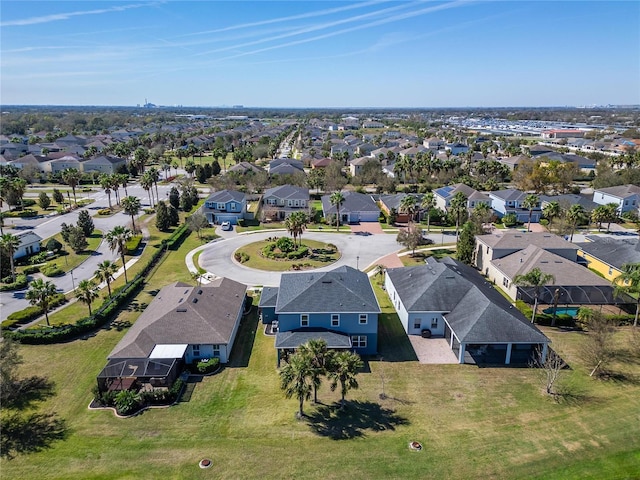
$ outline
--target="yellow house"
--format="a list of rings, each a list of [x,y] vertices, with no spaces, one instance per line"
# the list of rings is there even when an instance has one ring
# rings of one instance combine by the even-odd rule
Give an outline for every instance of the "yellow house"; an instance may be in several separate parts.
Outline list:
[[[632,263],[640,263],[640,242],[638,238],[628,239],[618,239],[609,237],[595,236],[586,236],[586,242],[578,243],[578,257],[583,259],[589,268],[601,274],[603,277],[612,282],[622,273],[622,265]]]

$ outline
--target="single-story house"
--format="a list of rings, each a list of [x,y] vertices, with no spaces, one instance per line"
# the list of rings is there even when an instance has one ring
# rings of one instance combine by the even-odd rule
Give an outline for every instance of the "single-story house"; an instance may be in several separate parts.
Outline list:
[[[380,209],[370,195],[360,193],[351,191],[343,191],[344,201],[339,207],[340,221],[342,223],[377,222],[380,214]],[[337,207],[330,202],[331,195],[325,195],[321,198],[324,218],[328,218],[337,214]]]
[[[221,363],[228,363],[244,309],[247,286],[226,278],[219,278],[208,284],[195,287],[179,281],[163,288],[108,356],[108,364],[98,376],[98,385],[101,391],[123,389],[133,381],[149,383],[153,386],[170,386],[180,373],[182,366],[202,359],[219,358]]]
[[[245,193],[231,190],[221,190],[210,195],[206,200],[203,206],[202,211],[210,224],[220,224],[227,221],[234,225],[237,225],[239,219],[245,218],[247,206]]]
[[[426,265],[388,269],[385,276],[386,290],[407,334],[441,337],[445,337],[458,358],[458,363],[480,363],[527,364],[540,349],[545,356],[549,339],[532,324],[475,270],[448,257],[439,261],[429,258]]]
[[[42,237],[32,231],[26,231],[15,235],[20,241],[19,246],[14,253],[13,257],[16,259],[23,257],[32,255],[36,253],[40,252],[41,248],[40,242],[42,241]]]
[[[312,338],[325,339],[330,348],[350,349],[360,354],[373,354],[377,353],[378,333],[378,317],[381,311],[367,274],[347,266],[341,266],[329,271],[320,272],[316,271],[288,273],[282,274],[279,287],[268,290],[260,305],[263,320],[275,317],[278,323],[275,343],[279,361],[284,351],[291,352]]]

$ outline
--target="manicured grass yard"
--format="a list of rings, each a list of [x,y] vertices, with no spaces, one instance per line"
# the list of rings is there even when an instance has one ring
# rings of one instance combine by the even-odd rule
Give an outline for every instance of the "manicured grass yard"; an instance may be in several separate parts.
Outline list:
[[[438,479],[496,478],[513,479],[586,479],[637,478],[640,473],[640,443],[638,415],[640,408],[640,358],[626,350],[624,361],[613,365],[627,380],[598,381],[588,377],[590,369],[579,360],[578,350],[586,335],[544,329],[571,367],[565,381],[573,394],[557,402],[541,394],[540,371],[524,368],[480,368],[462,365],[419,365],[388,300],[376,286],[382,309],[379,349],[383,360],[368,359],[364,372],[359,375],[360,390],[349,392],[347,412],[333,411],[333,403],[340,397],[324,383],[319,392],[320,405],[305,403],[306,420],[296,421],[297,400],[286,400],[279,388],[273,337],[265,337],[254,312],[242,322],[231,363],[221,373],[197,383],[189,399],[173,407],[148,411],[128,420],[116,419],[110,411],[88,411],[92,388],[109,352],[125,333],[114,328],[103,329],[85,339],[58,345],[20,347],[25,360],[22,373],[48,376],[56,385],[56,395],[40,405],[43,412],[55,412],[67,422],[68,437],[43,450],[0,463],[3,478],[38,479],[276,478],[359,479],[397,478]],[[186,244],[164,262],[136,300],[147,301],[152,290],[177,279],[188,280],[183,253],[193,246]],[[629,328],[618,333],[619,349],[626,349]],[[214,460],[212,469],[200,470],[197,461],[206,457]],[[408,442],[416,440],[424,444],[422,452],[409,451]],[[138,312],[125,312],[118,320],[134,321]],[[381,400],[383,379],[386,399]]]

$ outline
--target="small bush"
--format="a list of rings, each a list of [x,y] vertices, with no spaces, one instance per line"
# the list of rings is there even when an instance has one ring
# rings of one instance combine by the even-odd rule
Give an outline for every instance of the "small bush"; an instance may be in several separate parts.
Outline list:
[[[111,209],[105,208],[106,209],[101,209],[97,211],[98,215],[110,215],[113,213]]]
[[[238,222],[238,226],[243,227],[247,226],[246,225],[245,219],[241,219],[243,218],[239,219],[238,218],[237,224]]]
[[[26,288],[28,283],[26,274],[21,274],[16,276],[16,281],[12,283],[8,283],[11,281],[11,277],[8,278],[8,282],[0,286],[0,291],[9,291],[21,289]],[[3,279],[3,281],[7,280],[7,279]]]
[[[196,368],[199,373],[203,374],[207,374],[212,372],[217,369],[220,362],[219,358],[213,358],[209,359],[205,359],[201,360],[196,363]]]
[[[29,258],[29,263],[32,265],[41,264],[46,262],[49,258],[47,252],[41,252],[34,255]]]
[[[63,275],[66,273],[55,264],[51,264],[43,268],[42,271],[43,274],[48,277],[55,277]]]
[[[239,262],[240,263],[246,263],[250,258],[250,257],[247,253],[243,252],[235,252],[234,255],[235,260]]]
[[[138,249],[140,244],[142,240],[142,236],[141,235],[138,235],[134,236],[127,242],[125,246],[127,253],[128,254],[132,254]]]
[[[33,266],[28,266],[23,269],[23,274],[28,275],[40,272],[40,267],[35,265],[31,265]]]
[[[153,208],[144,208],[143,210],[145,214],[151,214],[155,213],[155,209]]]

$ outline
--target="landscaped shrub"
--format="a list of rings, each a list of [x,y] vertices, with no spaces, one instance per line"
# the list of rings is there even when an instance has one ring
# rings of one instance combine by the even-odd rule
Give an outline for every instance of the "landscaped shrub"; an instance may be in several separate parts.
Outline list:
[[[98,210],[98,215],[110,215],[114,212],[113,211],[107,208],[103,209]]]
[[[28,266],[23,269],[23,274],[28,275],[40,272],[40,267],[36,265],[31,265],[33,266]]]
[[[10,284],[11,277],[2,280],[7,282],[0,286],[0,291],[11,291],[26,288],[28,282],[26,274],[21,274],[16,276],[16,281]]]
[[[137,236],[133,236],[130,240],[126,242],[125,248],[127,252],[127,254],[132,254],[138,249],[140,244],[142,240],[142,236],[140,235],[135,235]]]
[[[124,390],[117,393],[115,397],[115,406],[118,414],[123,415],[127,415],[133,413],[141,407],[141,397],[135,392],[128,390]]]
[[[298,259],[306,257],[309,253],[309,248],[303,245],[296,250],[288,253],[287,256],[288,259]]]
[[[38,317],[43,314],[42,309],[38,306],[33,305],[12,313],[7,318],[8,322],[13,322],[12,327],[16,324],[22,324],[37,318]],[[49,303],[49,309],[55,308],[67,302],[65,295],[58,293],[52,297]],[[3,321],[2,328],[9,328]]]
[[[246,263],[250,258],[250,257],[247,253],[243,252],[235,252],[234,255],[235,260],[239,262],[240,263]]]
[[[50,277],[55,277],[63,275],[65,272],[61,269],[55,264],[50,264],[52,265],[48,265],[42,269],[42,272],[45,276]]]
[[[243,218],[239,219],[238,218],[237,224],[238,222],[238,226],[243,227],[247,226],[246,225],[245,219],[241,219]]]
[[[220,362],[219,358],[202,359],[196,363],[196,368],[199,374],[206,374],[210,373],[214,371],[218,368]]]
[[[29,259],[29,263],[32,265],[40,264],[44,263],[50,258],[48,254],[46,254],[48,253],[43,251],[31,256]]]
[[[275,243],[276,246],[281,252],[286,253],[292,252],[295,248],[295,245],[292,239],[288,237],[280,237]]]

